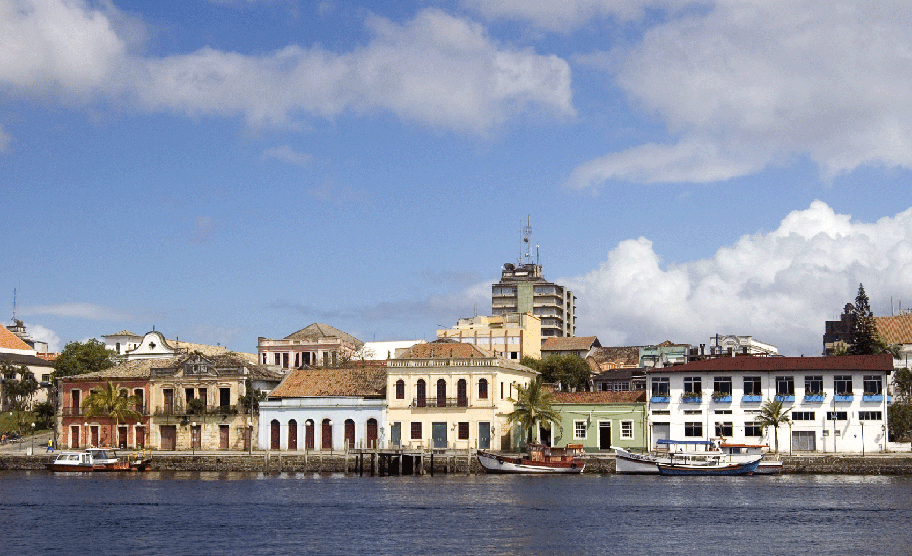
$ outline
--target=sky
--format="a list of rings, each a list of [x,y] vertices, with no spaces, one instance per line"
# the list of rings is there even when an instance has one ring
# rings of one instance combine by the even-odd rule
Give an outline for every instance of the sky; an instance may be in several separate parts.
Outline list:
[[[0,0],[0,320],[15,315],[52,348],[127,329],[255,353],[258,337],[281,338],[314,322],[328,323],[365,341],[430,339],[461,317],[490,314],[490,286],[521,253],[521,227],[531,218],[533,242],[546,279],[571,287],[577,296],[577,335],[596,335],[603,346],[706,342],[715,334],[751,335],[789,355],[820,355],[825,321],[836,319],[863,282],[876,316],[912,306],[912,15],[906,2],[839,2],[755,0],[484,0],[364,2],[273,0]]]

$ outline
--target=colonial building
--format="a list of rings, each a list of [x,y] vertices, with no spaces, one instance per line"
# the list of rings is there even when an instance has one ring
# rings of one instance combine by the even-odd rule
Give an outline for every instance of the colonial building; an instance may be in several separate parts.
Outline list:
[[[164,359],[196,352],[207,356],[224,355],[231,353],[248,360],[252,363],[257,362],[256,355],[229,351],[226,347],[186,342],[178,339],[166,339],[162,333],[153,329],[142,336],[134,334],[128,330],[123,330],[115,334],[103,335],[105,348],[121,356],[123,360],[127,361],[139,359]]]
[[[278,387],[270,393],[268,399],[260,403],[260,418],[259,445],[261,449],[282,450],[336,450],[385,447],[386,371],[384,367],[371,365],[356,365],[349,368],[293,370],[286,376]]]
[[[724,437],[733,442],[776,445],[775,429],[762,430],[757,420],[762,403],[767,400],[780,400],[786,409],[793,424],[779,427],[778,440],[780,451],[803,452],[873,452],[887,450],[887,386],[894,363],[889,355],[823,357],[760,357],[743,356],[711,358],[671,367],[648,369],[649,389],[649,446],[654,447],[659,439],[685,440]]]
[[[437,330],[437,338],[448,338],[463,343],[470,343],[494,352],[498,356],[519,361],[525,356],[540,358],[542,345],[541,319],[528,312],[526,313],[505,313],[493,316],[477,316],[469,318],[459,318],[454,328]]]
[[[599,347],[594,349],[587,355],[586,359],[593,373],[591,380],[594,391],[630,391],[645,390],[646,385],[645,370],[639,365],[641,346],[628,346],[624,347]]]
[[[514,408],[510,399],[516,395],[518,385],[526,386],[538,373],[511,360],[500,357],[475,345],[440,340],[414,346],[401,359],[387,361],[387,419],[390,445],[417,448],[498,448],[509,451],[524,440],[513,435],[506,416]]]
[[[286,374],[289,370],[309,367],[336,367],[353,357],[365,345],[362,341],[327,324],[314,323],[281,339],[268,339],[261,336],[258,340],[258,360],[260,364],[274,366]],[[376,355],[382,358],[383,354]]]
[[[4,327],[0,326],[0,363],[8,363],[18,368],[23,366],[33,374],[40,387],[29,402],[33,404],[46,402],[48,398],[48,390],[50,386],[50,377],[53,370],[53,364],[48,360],[38,357],[36,350],[17,335]],[[0,410],[7,411],[7,398],[3,394],[3,384],[0,380]],[[22,379],[17,372],[16,379]]]
[[[637,392],[630,391],[620,392],[603,391],[587,392],[552,392],[552,406],[561,416],[560,422],[552,424],[550,433],[551,445],[562,446],[569,443],[582,444],[586,452],[607,451],[613,447],[632,448],[645,448],[647,444],[648,432],[646,425],[646,392],[642,390]]]

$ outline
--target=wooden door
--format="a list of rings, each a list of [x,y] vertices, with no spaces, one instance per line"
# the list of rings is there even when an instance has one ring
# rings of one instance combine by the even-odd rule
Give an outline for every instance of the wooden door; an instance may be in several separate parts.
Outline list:
[[[322,423],[321,440],[321,450],[332,450],[332,426],[329,421],[329,419],[324,419]]]
[[[366,438],[367,448],[375,449],[377,448],[378,432],[378,428],[376,419],[368,419],[366,427]]]
[[[160,425],[161,449],[172,451],[176,449],[176,425]]]
[[[305,423],[305,450],[314,450],[315,444],[314,435],[315,431],[314,428],[314,424],[312,420],[307,420]]]
[[[97,426],[90,427],[91,437],[91,446],[95,447],[99,447],[99,427]]]
[[[146,434],[144,426],[137,426],[134,431],[135,435],[135,445],[137,449],[145,449],[145,434]]]
[[[355,424],[353,420],[349,419],[344,422],[344,434],[345,444],[346,448],[350,450],[354,448],[355,444]]]
[[[197,425],[195,426],[191,426],[191,448],[196,449],[201,449],[201,433],[202,425]]]
[[[78,425],[75,425],[70,427],[71,435],[70,448],[80,448],[80,429]]]
[[[219,425],[219,447],[221,450],[225,450],[229,449],[230,431],[230,425]]]
[[[610,449],[612,442],[611,425],[611,421],[599,421],[599,450],[606,450]]]
[[[173,393],[173,389],[163,389],[164,406],[164,410],[167,414],[171,414],[173,411],[173,404],[174,398]]]
[[[297,450],[297,434],[298,436],[297,428],[297,424],[296,420],[290,420],[288,424],[288,428],[287,447],[288,450]]]
[[[271,434],[270,449],[275,450],[280,450],[280,423],[276,420],[272,420],[270,426],[271,430]]]
[[[117,446],[121,449],[126,449],[128,444],[128,426],[118,426],[118,442]]]
[[[446,407],[447,403],[446,394],[446,382],[444,379],[440,379],[437,381],[436,394],[436,407]]]

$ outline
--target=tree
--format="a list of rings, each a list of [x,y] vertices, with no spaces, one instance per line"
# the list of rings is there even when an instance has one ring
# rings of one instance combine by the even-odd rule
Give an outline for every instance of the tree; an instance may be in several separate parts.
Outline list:
[[[265,400],[269,392],[255,390],[251,380],[247,380],[245,388],[247,394],[243,395],[240,395],[238,399],[239,406],[243,406],[245,413],[252,414],[258,412],[259,406],[259,402]]]
[[[109,381],[103,387],[93,389],[90,395],[83,402],[82,407],[85,411],[85,418],[89,419],[98,416],[107,417],[113,421],[110,431],[110,437],[113,443],[115,427],[121,422],[141,419],[141,413],[133,408],[142,402],[137,396],[128,395],[127,390]]]
[[[517,394],[516,399],[508,398],[514,405],[513,411],[506,416],[511,424],[518,424],[523,431],[527,433],[527,446],[533,442],[534,432],[539,423],[548,430],[552,421],[560,421],[560,414],[551,407],[551,393],[543,387],[544,381],[541,375],[533,379],[527,386],[517,385]]]
[[[870,307],[869,300],[864,289],[863,284],[860,283],[853,310],[853,318],[851,339],[852,343],[849,353],[853,355],[868,355],[876,353],[877,343],[878,339],[874,317]]]
[[[589,391],[591,370],[587,362],[576,354],[552,354],[540,360],[525,356],[520,363],[541,373],[544,383],[559,383],[563,391]]]
[[[888,418],[890,438],[898,442],[912,440],[912,371],[908,368],[896,370],[893,380],[895,398],[888,408]]]
[[[50,429],[54,427],[55,406],[53,402],[49,401],[45,401],[37,404],[33,407],[37,424],[37,428],[42,429]]]
[[[775,400],[767,400],[761,406],[758,421],[764,431],[769,427],[774,427],[775,445],[775,452],[778,453],[778,426],[792,423],[787,414],[791,408],[785,409],[781,401]]]
[[[64,377],[75,376],[108,369],[120,362],[120,357],[112,351],[106,349],[102,343],[94,339],[90,339],[83,343],[77,342],[67,343],[63,350],[54,362],[54,372],[52,378],[54,380]]]
[[[13,412],[17,427],[20,433],[26,429],[31,417],[29,413],[33,402],[34,395],[39,390],[39,385],[33,373],[24,365],[15,365],[5,360],[0,365],[0,377],[2,377],[2,401],[3,409]]]

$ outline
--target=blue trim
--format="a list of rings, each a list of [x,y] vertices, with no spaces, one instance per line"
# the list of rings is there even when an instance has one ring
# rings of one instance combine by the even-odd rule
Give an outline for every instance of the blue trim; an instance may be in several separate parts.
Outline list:
[[[728,395],[730,396],[723,396],[715,398],[713,398],[713,401],[717,403],[728,403],[732,402],[732,396]]]
[[[804,401],[807,402],[822,402],[825,400],[825,396],[821,395],[808,395],[804,396]]]
[[[775,401],[784,402],[794,402],[795,400],[795,396],[793,395],[776,395],[775,397]]]
[[[854,395],[835,395],[834,397],[834,401],[841,402],[850,402],[854,400]]]
[[[883,395],[863,395],[863,401],[868,402],[882,402],[883,400]]]
[[[699,445],[708,445],[710,446],[714,444],[714,442],[706,440],[676,440],[658,439],[655,443],[662,445],[688,444]]]
[[[702,403],[702,397],[682,397],[682,403],[698,404]]]
[[[667,396],[652,396],[649,400],[653,403],[670,403],[671,399]]]
[[[742,396],[742,402],[748,403],[753,402],[762,402],[762,396],[756,395],[746,395]]]

